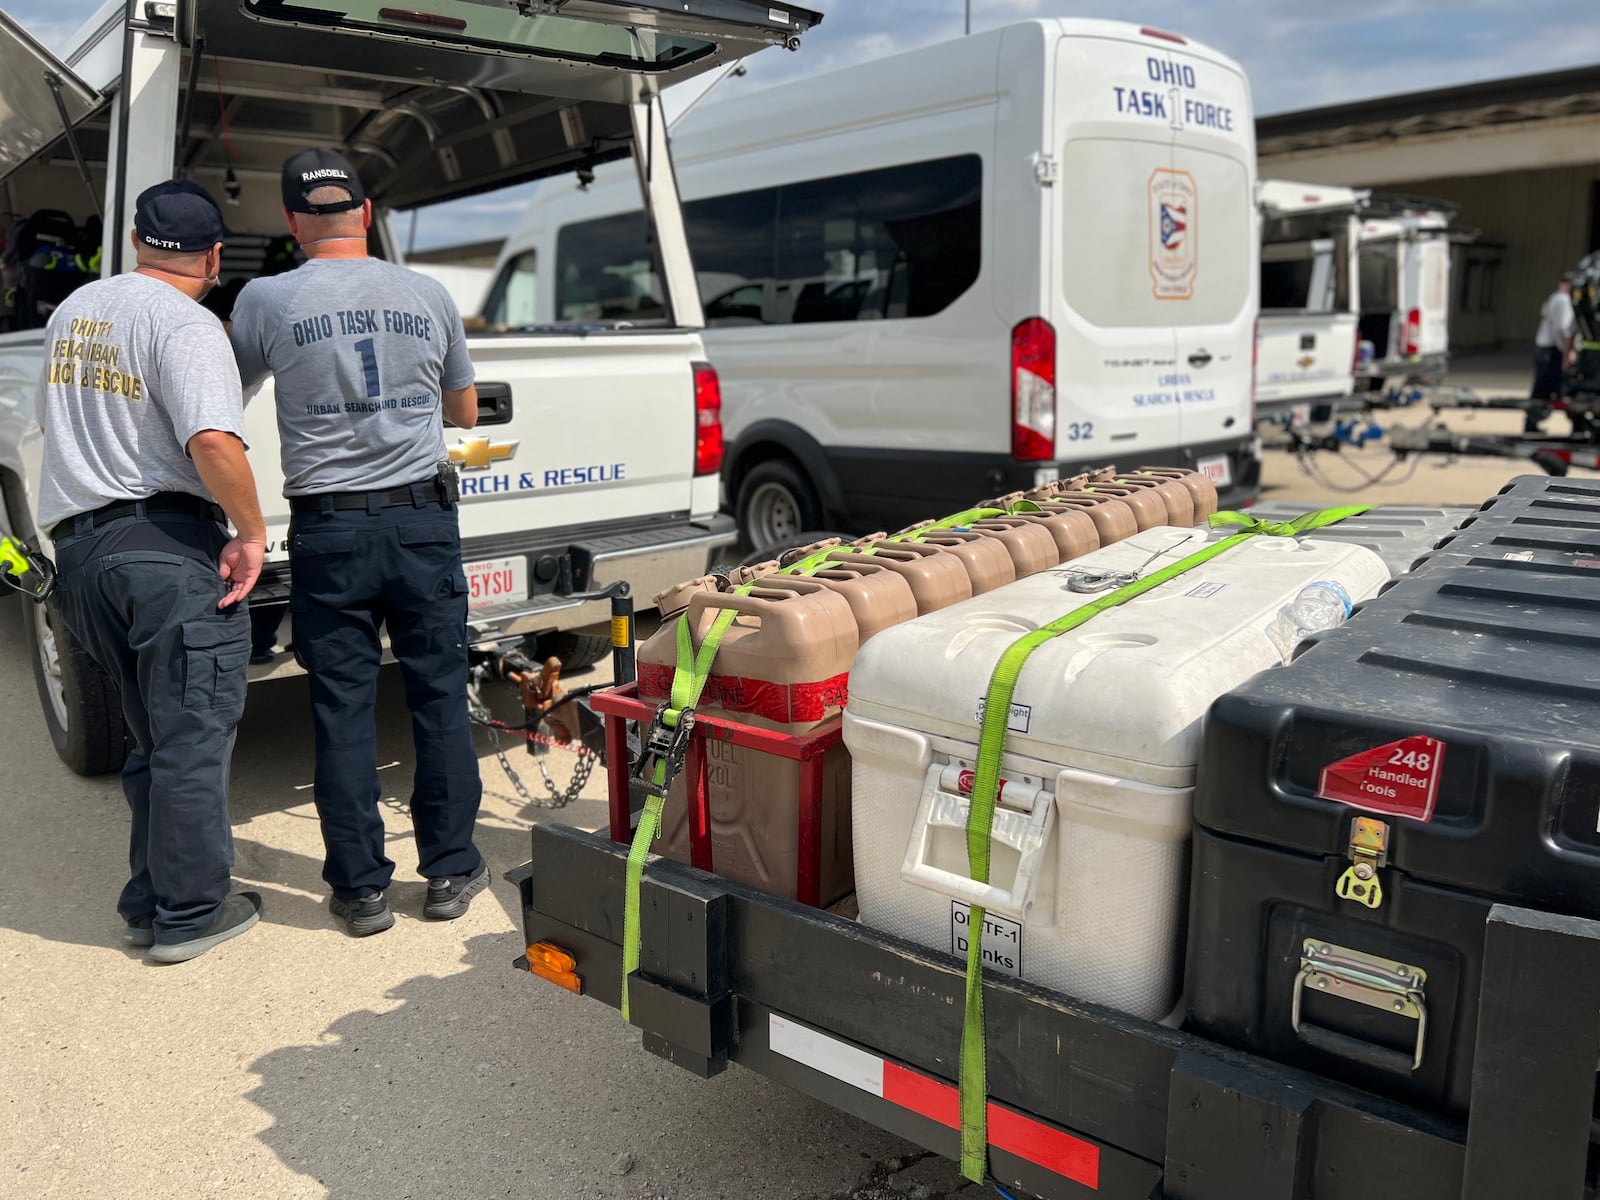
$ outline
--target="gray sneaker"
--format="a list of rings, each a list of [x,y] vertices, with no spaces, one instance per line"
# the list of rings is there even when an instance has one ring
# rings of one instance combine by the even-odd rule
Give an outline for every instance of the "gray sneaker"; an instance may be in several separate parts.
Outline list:
[[[343,900],[336,896],[330,899],[330,912],[343,922],[352,937],[365,937],[385,931],[393,927],[395,919],[386,902],[385,894],[379,890],[354,900]]]
[[[126,921],[122,939],[126,945],[133,948],[147,948],[153,946],[155,941],[152,917],[146,916]]]
[[[486,862],[474,875],[465,877],[446,877],[430,879],[428,883],[427,896],[423,912],[426,918],[434,920],[455,920],[466,913],[473,897],[487,887],[492,877]]]
[[[210,926],[203,932],[185,940],[173,943],[157,943],[150,948],[149,957],[156,962],[173,963],[187,961],[202,955],[213,947],[244,933],[258,923],[262,910],[262,897],[256,892],[242,892],[227,897],[220,906]]]

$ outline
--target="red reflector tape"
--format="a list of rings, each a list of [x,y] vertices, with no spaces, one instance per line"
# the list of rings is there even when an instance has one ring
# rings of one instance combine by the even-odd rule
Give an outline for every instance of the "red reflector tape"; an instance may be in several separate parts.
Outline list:
[[[954,1086],[889,1062],[791,1020],[773,1014],[769,1021],[769,1045],[776,1053],[865,1092],[952,1129],[960,1129],[959,1090]],[[988,1106],[989,1145],[1022,1158],[1085,1187],[1098,1191],[1100,1151],[1096,1145],[991,1102]]]

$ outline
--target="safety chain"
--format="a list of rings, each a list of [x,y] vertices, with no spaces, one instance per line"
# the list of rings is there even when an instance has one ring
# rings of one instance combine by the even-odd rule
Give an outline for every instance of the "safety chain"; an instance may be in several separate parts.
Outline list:
[[[552,810],[565,808],[580,797],[601,758],[579,742],[561,743],[546,735],[531,731],[514,729],[493,719],[486,710],[469,705],[469,715],[473,721],[489,730],[497,761],[516,792],[515,797],[493,792],[488,793],[501,800],[519,800],[530,807]],[[542,755],[535,758],[549,799],[542,799],[533,795],[507,756],[500,736],[502,732],[514,733],[531,743],[547,747],[560,747],[571,751],[578,757],[572,779],[564,790],[558,787],[546,766]]]

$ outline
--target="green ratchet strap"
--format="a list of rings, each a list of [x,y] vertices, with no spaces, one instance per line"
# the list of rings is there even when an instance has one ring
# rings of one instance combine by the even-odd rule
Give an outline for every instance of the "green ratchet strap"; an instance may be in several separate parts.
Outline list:
[[[884,540],[892,542],[920,541],[931,534],[968,525],[976,521],[1007,515],[1004,510],[988,507],[981,507],[972,509],[947,517],[911,531],[895,535]]]
[[[979,884],[989,884],[991,835],[1011,705],[1020,672],[1031,654],[1044,644],[1085,624],[1096,616],[1161,586],[1260,534],[1288,537],[1326,526],[1367,511],[1370,506],[1360,505],[1310,512],[1286,523],[1274,523],[1235,512],[1216,513],[1210,520],[1212,528],[1238,528],[1242,531],[1208,546],[1144,578],[1106,594],[1017,640],[1004,652],[994,670],[986,696],[967,830],[970,877]],[[982,938],[985,916],[982,906],[971,906],[960,1068],[961,1167],[964,1177],[982,1185],[987,1173],[987,1104],[986,1053],[982,982]]]
[[[686,711],[693,711],[709,679],[717,650],[737,614],[732,608],[716,615],[698,652],[694,648],[688,613],[680,616],[677,633],[677,661],[669,704],[661,717],[662,723],[675,730]],[[665,803],[665,795],[652,795],[646,800],[627,859],[623,949],[623,975],[620,1012],[626,1021],[630,1015],[628,978],[639,967],[641,942],[640,915],[642,872],[649,848],[658,834]],[[665,760],[656,765],[653,782],[659,787],[669,784]],[[754,585],[738,588],[736,594],[747,594]]]

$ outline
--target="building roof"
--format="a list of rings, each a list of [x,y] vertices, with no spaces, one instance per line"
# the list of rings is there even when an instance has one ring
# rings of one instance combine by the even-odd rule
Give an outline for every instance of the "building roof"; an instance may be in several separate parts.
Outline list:
[[[1600,64],[1558,71],[1494,80],[1271,115],[1257,119],[1258,154],[1264,156],[1509,124],[1535,122],[1600,112]]]

